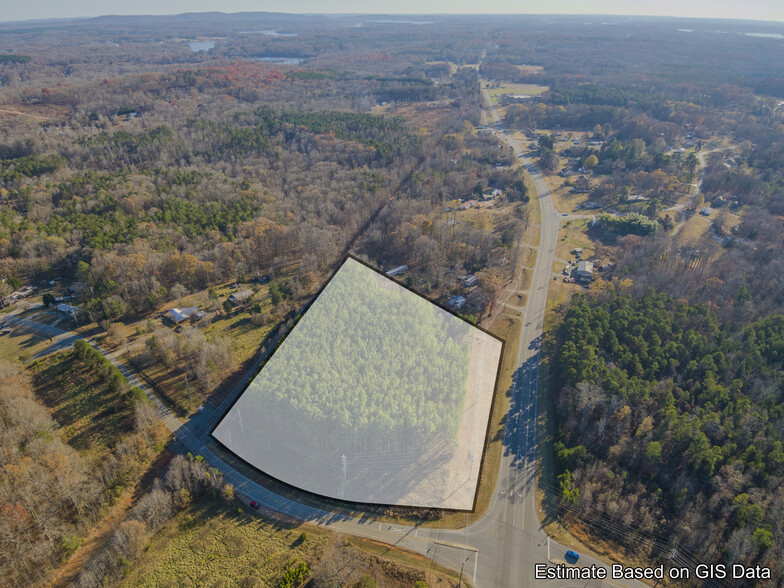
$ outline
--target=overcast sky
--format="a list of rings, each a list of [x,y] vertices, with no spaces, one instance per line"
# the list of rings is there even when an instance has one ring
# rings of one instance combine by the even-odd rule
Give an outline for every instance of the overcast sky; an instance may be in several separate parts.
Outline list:
[[[262,11],[324,13],[401,13],[405,14],[438,13],[481,13],[524,14],[528,13],[597,14],[623,14],[770,20],[784,22],[784,0],[480,0],[374,0],[290,0],[286,2],[267,0],[32,0],[24,1],[0,0],[0,21],[69,17],[96,16],[110,14],[176,14],[184,12],[219,11],[223,12]]]

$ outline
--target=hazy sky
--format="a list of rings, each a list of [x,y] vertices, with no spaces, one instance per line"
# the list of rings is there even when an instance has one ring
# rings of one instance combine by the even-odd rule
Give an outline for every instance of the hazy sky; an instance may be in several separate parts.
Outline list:
[[[382,1],[352,0],[290,0],[286,2],[267,0],[32,0],[23,1],[0,0],[0,21],[49,18],[93,16],[109,14],[176,14],[184,12],[220,11],[224,12],[261,11],[324,13],[487,13],[510,13],[625,14],[750,19],[784,21],[784,0],[513,0],[386,0]]]

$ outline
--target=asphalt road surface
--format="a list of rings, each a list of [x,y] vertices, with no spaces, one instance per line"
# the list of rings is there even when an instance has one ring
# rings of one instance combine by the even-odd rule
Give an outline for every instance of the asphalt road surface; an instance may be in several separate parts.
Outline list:
[[[560,223],[564,218],[554,208],[547,185],[534,163],[524,156],[520,159],[533,180],[542,214],[540,245],[524,317],[508,417],[504,437],[501,468],[491,505],[484,517],[472,525],[460,530],[443,530],[381,523],[371,518],[352,518],[311,507],[281,496],[256,484],[214,454],[205,444],[212,426],[262,361],[264,356],[258,357],[248,375],[219,407],[209,407],[186,423],[178,418],[139,380],[112,356],[104,353],[126,376],[132,384],[145,391],[158,406],[163,420],[181,444],[195,455],[201,455],[213,466],[218,468],[246,501],[254,500],[262,504],[262,513],[279,513],[341,532],[370,538],[418,552],[445,566],[462,572],[463,578],[478,588],[516,588],[532,586],[582,587],[619,586],[644,586],[641,582],[618,580],[535,580],[534,565],[564,563],[567,547],[550,540],[548,557],[548,537],[540,527],[535,504],[536,425],[539,358],[544,317]],[[8,321],[39,330],[54,339],[49,353],[72,345],[78,336],[47,325],[16,317],[7,317]],[[521,146],[501,130],[496,112],[491,108],[487,114],[499,137],[510,145],[518,156],[524,155]],[[607,567],[605,563],[584,554],[576,565]]]

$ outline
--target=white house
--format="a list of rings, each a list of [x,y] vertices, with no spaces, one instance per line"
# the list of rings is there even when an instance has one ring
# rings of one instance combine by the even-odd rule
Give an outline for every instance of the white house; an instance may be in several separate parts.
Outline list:
[[[70,316],[75,316],[79,311],[78,307],[63,303],[61,303],[56,306],[57,310],[66,314]]]
[[[178,324],[186,320],[194,318],[198,319],[202,318],[207,314],[203,311],[200,311],[196,305],[191,307],[183,308],[173,308],[166,313],[166,317],[174,323]]]

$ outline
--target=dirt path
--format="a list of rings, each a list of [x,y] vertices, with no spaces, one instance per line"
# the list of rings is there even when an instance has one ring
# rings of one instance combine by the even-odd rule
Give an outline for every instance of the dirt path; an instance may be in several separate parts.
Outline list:
[[[44,121],[48,120],[48,117],[37,115],[27,113],[16,110],[5,108],[0,108],[0,114],[8,114],[31,118],[31,119],[40,121]]]
[[[82,544],[65,564],[57,569],[47,585],[48,588],[63,588],[73,583],[84,567],[97,552],[110,538],[115,529],[125,518],[132,504],[132,499],[134,488],[132,487],[125,490],[119,499],[96,524],[84,540]]]

